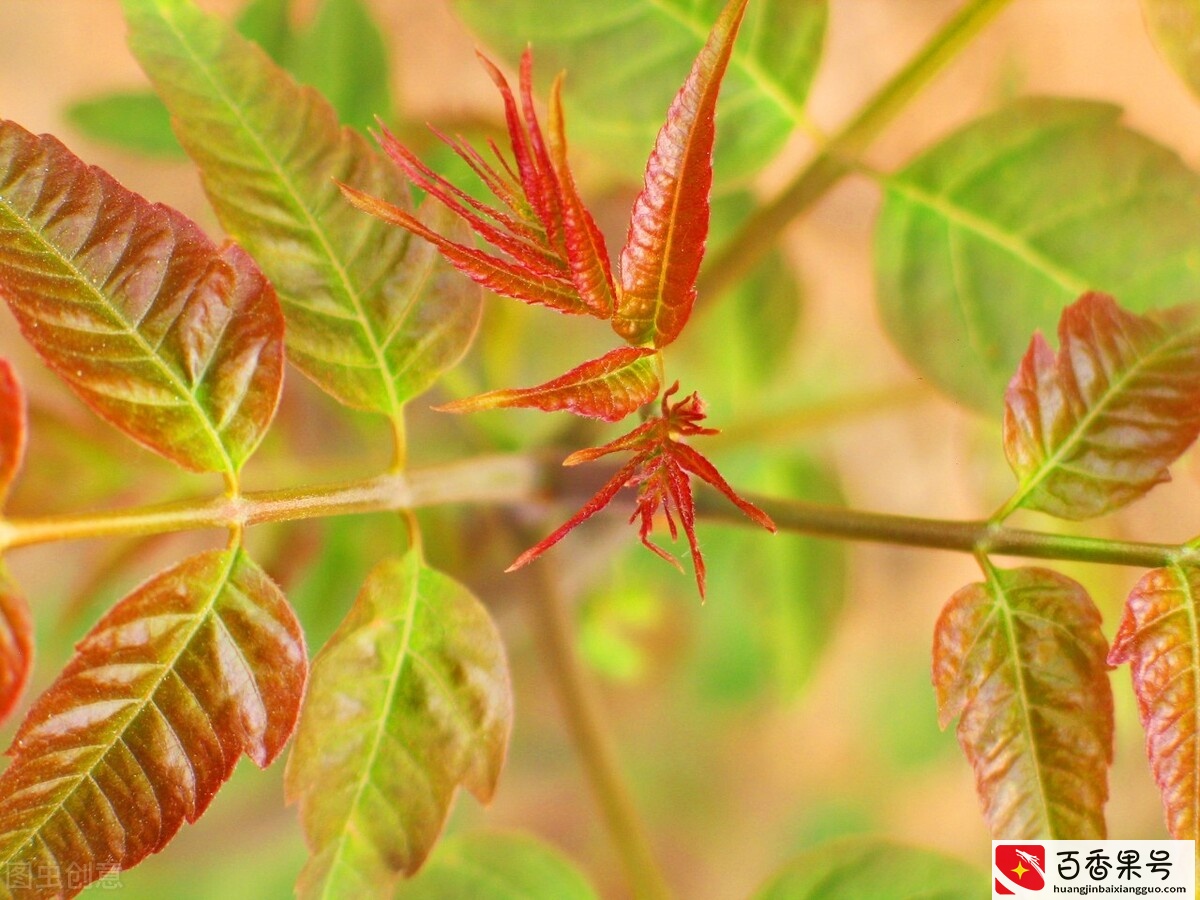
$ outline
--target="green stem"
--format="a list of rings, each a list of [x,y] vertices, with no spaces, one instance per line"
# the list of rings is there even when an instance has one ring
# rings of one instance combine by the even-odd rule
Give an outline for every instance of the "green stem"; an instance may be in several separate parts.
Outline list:
[[[984,554],[1081,561],[1143,567],[1167,566],[1186,557],[1200,558],[1200,551],[1187,546],[1053,534],[1005,527],[989,521],[961,521],[923,518],[850,510],[839,507],[783,499],[749,496],[750,500],[770,515],[780,530],[825,537],[964,551],[978,556]],[[697,495],[697,511],[708,518],[736,523],[753,524],[742,513],[714,493],[706,491]]]
[[[526,605],[538,647],[551,673],[550,682],[558,697],[573,742],[629,879],[633,895],[638,900],[666,900],[672,895],[655,860],[648,837],[621,773],[609,730],[604,726],[600,703],[593,682],[589,680],[574,643],[573,625],[561,593],[542,565],[531,574],[539,580]]]
[[[777,241],[778,235],[791,220],[808,208],[839,180],[856,167],[856,159],[912,98],[975,36],[1012,0],[970,0],[914,57],[865,104],[854,118],[832,137],[822,150],[776,198],[753,214],[730,241],[718,252],[700,277],[698,288],[701,296],[716,296],[739,282]]]
[[[238,529],[264,523],[367,512],[401,510],[451,503],[511,503],[531,500],[540,488],[542,464],[527,456],[480,457],[448,465],[414,470],[407,473],[391,473],[348,483],[220,496],[120,510],[28,517],[10,517],[0,521],[0,550],[48,542],[100,537],[139,535],[207,528]]]

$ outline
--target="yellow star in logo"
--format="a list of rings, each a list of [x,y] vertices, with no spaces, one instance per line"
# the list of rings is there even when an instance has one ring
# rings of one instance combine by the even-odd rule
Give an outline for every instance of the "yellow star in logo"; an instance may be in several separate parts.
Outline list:
[[[1024,873],[1031,870],[1025,867],[1024,867],[1023,863],[1019,861],[1017,866],[1012,870],[1017,876],[1019,880],[1022,878]]]

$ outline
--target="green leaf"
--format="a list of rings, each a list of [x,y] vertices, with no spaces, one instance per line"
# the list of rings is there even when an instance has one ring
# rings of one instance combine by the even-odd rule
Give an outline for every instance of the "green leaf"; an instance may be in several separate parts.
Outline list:
[[[152,92],[118,91],[72,103],[65,111],[67,120],[90,140],[155,157],[181,158],[185,155],[171,128],[170,116],[165,107]]]
[[[397,875],[415,873],[437,840],[455,791],[461,783],[484,802],[491,797],[504,760],[512,715],[508,670],[501,640],[485,609],[464,587],[425,565],[414,550],[401,559],[384,561],[372,572],[345,621],[316,658],[305,708],[285,778],[289,802],[299,801],[301,819],[313,856],[299,879],[300,897],[390,897]]]
[[[1142,12],[1150,35],[1157,48],[1193,92],[1200,97],[1200,3],[1195,0],[1141,0]]]
[[[458,900],[471,897],[520,900],[598,900],[599,896],[579,870],[555,848],[533,837],[519,834],[474,833],[453,836],[440,843],[421,872],[413,879],[403,884],[394,896],[396,900]]]
[[[133,51],[172,112],[181,141],[200,168],[206,190],[225,228],[246,244],[277,287],[286,316],[289,359],[321,387],[348,405],[397,417],[404,402],[428,388],[441,371],[458,361],[473,336],[481,305],[478,289],[443,265],[432,247],[353,209],[343,199],[336,182],[341,181],[403,207],[408,190],[394,167],[353,131],[338,126],[334,111],[314,90],[300,87],[258,49],[186,0],[124,0]]]
[[[1194,300],[1196,271],[1200,264],[1200,177],[1185,166],[1176,154],[1119,124],[1116,106],[1077,100],[1027,98],[964,127],[887,180],[885,201],[876,232],[877,285],[882,319],[892,339],[919,372],[954,397],[983,411],[997,411],[1007,380],[1020,359],[1028,334],[1052,329],[1063,306],[1090,289],[1112,294],[1127,308],[1138,312]]]
[[[1146,734],[1146,751],[1162,797],[1168,828],[1176,839],[1196,840],[1200,834],[1200,698],[1200,647],[1197,600],[1200,595],[1200,567],[1191,562],[1186,562],[1148,572],[1131,591],[1108,660],[1111,665],[1129,663],[1142,724]]]
[[[725,0],[611,0],[599,7],[593,0],[453,0],[452,7],[476,33],[514,65],[526,45],[532,45],[545,74],[567,69],[565,96],[572,122],[572,143],[588,150],[632,180],[641,177],[647,151],[652,146],[669,104]],[[827,17],[827,0],[756,0],[748,7],[743,38],[733,56],[723,93],[720,133],[716,151],[718,180],[740,179],[758,172],[763,164],[805,120],[804,106],[819,58]]]
[[[1200,430],[1200,333],[1191,319],[1179,313],[1162,322],[1124,312],[1106,295],[1088,294],[1064,310],[1059,325],[1059,350],[1057,358],[1039,332],[1034,338],[1006,394],[1004,428],[1006,453],[1021,485],[1004,510],[1025,506],[1072,519],[1091,517],[1126,504],[1168,478],[1167,468],[1195,439]]]
[[[233,475],[255,448],[273,417],[281,386],[283,359],[283,321],[274,291],[248,255],[235,245],[214,246],[194,223],[175,210],[148,202],[96,168],[87,166],[51,136],[34,137],[14,123],[0,122],[0,289],[24,335],[44,359],[95,412],[144,445],[187,468]]]
[[[977,790],[994,839],[1073,839],[1104,838],[1106,831],[1102,808],[1107,799],[1107,771],[1112,758],[1113,702],[1106,667],[1107,644],[1100,629],[1100,614],[1082,587],[1068,577],[1039,567],[1000,570],[989,567],[987,582],[968,585],[953,595],[938,619],[934,635],[933,677],[942,728],[959,714],[958,739],[975,773]]]
[[[991,896],[987,873],[960,860],[929,850],[909,847],[881,839],[851,838],[822,844],[796,856],[768,884],[753,895],[753,900],[944,900],[986,900]]]
[[[342,123],[364,131],[375,126],[376,117],[389,118],[393,109],[389,53],[382,34],[362,0],[323,0],[308,28],[295,35],[280,63],[300,82],[315,87],[337,110]]]
[[[296,725],[308,664],[301,630],[279,590],[241,550],[203,552],[159,574],[117,604],[78,645],[74,658],[26,716],[8,752],[15,758],[0,778],[0,883],[13,885],[24,871],[61,885],[62,896],[70,896],[112,868],[126,869],[166,846],[184,822],[199,818],[244,752],[262,768],[274,761]]]

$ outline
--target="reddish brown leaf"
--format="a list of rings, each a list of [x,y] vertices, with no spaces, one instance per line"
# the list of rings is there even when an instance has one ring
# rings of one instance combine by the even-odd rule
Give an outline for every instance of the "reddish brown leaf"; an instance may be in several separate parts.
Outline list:
[[[277,756],[295,728],[308,667],[302,632],[280,590],[240,551],[213,551],[194,556],[160,574],[118,603],[78,645],[74,658],[26,716],[9,750],[14,759],[0,778],[0,884],[11,884],[25,872],[38,872],[50,887],[32,896],[71,896],[112,868],[127,869],[164,846],[184,823],[200,816],[243,752],[264,767]]]
[[[0,359],[0,505],[2,505],[22,463],[26,444],[26,411],[23,391],[14,371],[7,360]]]
[[[1103,807],[1107,799],[1107,771],[1112,755],[1113,707],[1105,660],[1106,646],[1097,609],[1079,583],[1040,567],[990,571],[987,582],[968,585],[953,596],[938,618],[934,639],[933,676],[942,728],[960,714],[957,737],[975,773],[976,785],[992,835],[997,839],[1076,839],[1105,837]]]
[[[645,185],[634,206],[627,239],[621,255],[621,292],[613,325],[615,331],[631,344],[649,343],[660,348],[675,340],[690,316],[695,297],[695,285],[709,229],[709,196],[712,180],[712,155],[717,97],[747,0],[729,0],[669,110],[646,168]]]
[[[591,360],[555,379],[532,388],[494,391],[435,407],[443,411],[461,413],[504,407],[536,408],[545,411],[567,410],[577,415],[615,422],[657,397],[660,387],[656,367],[651,359],[657,352],[649,348],[619,348],[597,359]]]
[[[1141,579],[1130,594],[1108,658],[1111,665],[1129,662],[1141,719],[1146,735],[1146,751],[1160,791],[1170,833],[1177,839],[1198,839],[1200,833],[1200,658],[1197,599],[1200,595],[1200,567],[1189,561],[1169,567],[1153,570]]]
[[[274,291],[250,258],[237,245],[214,246],[193,222],[174,210],[144,200],[95,167],[88,167],[51,136],[35,137],[13,123],[0,122],[0,259],[0,288],[23,333],[45,360],[91,408],[138,441],[189,469],[235,472],[257,445],[273,416],[281,385],[283,360],[283,320]]]
[[[1021,485],[1004,510],[1025,506],[1074,520],[1090,517],[1124,505],[1169,478],[1167,468],[1200,434],[1200,330],[1179,312],[1161,321],[1123,311],[1106,294],[1088,293],[1063,311],[1059,325],[1059,351],[1056,357],[1040,334],[1035,336],[1006,393],[1005,450]]]
[[[33,627],[27,604],[6,571],[0,565],[0,723],[7,719],[14,709],[24,690],[32,669],[33,657]]]

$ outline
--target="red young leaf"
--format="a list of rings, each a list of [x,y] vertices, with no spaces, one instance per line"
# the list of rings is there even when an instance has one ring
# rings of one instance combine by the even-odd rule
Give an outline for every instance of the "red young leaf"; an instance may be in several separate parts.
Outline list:
[[[176,211],[144,200],[95,167],[88,167],[51,136],[35,137],[13,123],[0,122],[0,227],[6,238],[0,245],[0,292],[13,310],[22,331],[44,359],[94,411],[143,444],[191,470],[235,472],[258,444],[275,411],[281,385],[283,360],[283,319],[274,291],[247,254],[235,245],[214,246],[195,224]]]
[[[630,521],[640,520],[639,534],[643,544],[654,553],[678,567],[678,563],[673,556],[650,540],[655,516],[661,508],[673,540],[678,537],[677,516],[688,542],[700,596],[705,595],[705,566],[695,535],[695,511],[689,473],[697,475],[724,494],[757,523],[773,533],[777,529],[771,519],[753,504],[738,496],[707,459],[677,438],[715,434],[716,430],[699,425],[705,417],[703,403],[695,392],[674,404],[669,400],[679,388],[678,381],[662,395],[661,415],[648,420],[627,434],[605,445],[576,452],[563,461],[565,465],[574,465],[620,451],[631,451],[636,454],[567,522],[542,541],[522,554],[507,570],[511,572],[531,562],[563,538],[568,532],[607,506],[624,486],[638,487],[638,498]]]
[[[0,566],[0,724],[12,713],[25,688],[32,669],[33,655],[33,627],[26,601],[19,593],[7,573]]]
[[[1006,509],[1025,506],[1075,520],[1093,516],[1129,503],[1169,477],[1166,469],[1200,434],[1200,329],[1178,312],[1161,321],[1125,312],[1107,295],[1089,292],[1063,311],[1059,325],[1059,351],[1056,357],[1040,334],[1035,335],[1006,393],[1005,450],[1021,485]]]
[[[977,790],[994,839],[1076,839],[1105,837],[1103,807],[1107,797],[1107,770],[1112,758],[1113,707],[1105,660],[1106,646],[1097,609],[1079,583],[1041,567],[990,571],[987,582],[968,585],[953,596],[938,618],[934,639],[933,676],[942,728],[959,714],[958,739],[975,773]]]
[[[483,181],[508,211],[478,202],[430,169],[384,128],[379,143],[407,178],[462,219],[480,238],[506,256],[495,256],[439,234],[406,211],[360,191],[343,188],[351,202],[365,211],[409,231],[436,246],[445,259],[469,277],[498,294],[572,314],[587,314],[607,319],[613,312],[615,289],[602,236],[578,196],[567,163],[561,109],[556,94],[549,145],[535,114],[532,95],[532,56],[527,50],[522,58],[519,103],[501,72],[486,57],[479,58],[502,96],[515,169],[492,144],[503,171],[497,171],[463,141],[440,136]]]
[[[72,896],[108,870],[128,868],[165,845],[185,822],[199,818],[244,752],[262,767],[275,760],[295,727],[308,670],[302,631],[280,590],[239,550],[198,554],[156,576],[119,603],[84,638],[59,678],[34,704],[8,751],[15,759],[0,777],[0,884],[15,884],[23,872],[36,872],[49,889],[36,896]]]
[[[435,407],[442,411],[461,413],[504,407],[536,408],[545,411],[567,410],[577,415],[613,422],[618,421],[657,397],[660,386],[656,369],[652,358],[657,352],[649,348],[620,348],[587,362],[557,378],[533,388],[494,391]]]
[[[634,204],[627,240],[621,255],[621,289],[613,329],[630,344],[650,343],[660,348],[675,340],[690,316],[695,297],[695,286],[709,227],[709,196],[712,180],[712,155],[717,97],[748,0],[729,0],[670,108],[647,165],[644,188]]]
[[[22,463],[26,442],[26,416],[24,396],[20,383],[8,360],[0,359],[0,505],[2,505]]]
[[[1130,662],[1134,690],[1137,695],[1141,721],[1146,735],[1146,751],[1162,797],[1168,828],[1175,839],[1200,839],[1200,676],[1200,642],[1198,638],[1198,599],[1200,595],[1200,567],[1191,562],[1182,562],[1171,567],[1152,570],[1141,579],[1131,592],[1107,661],[1112,665]]]

